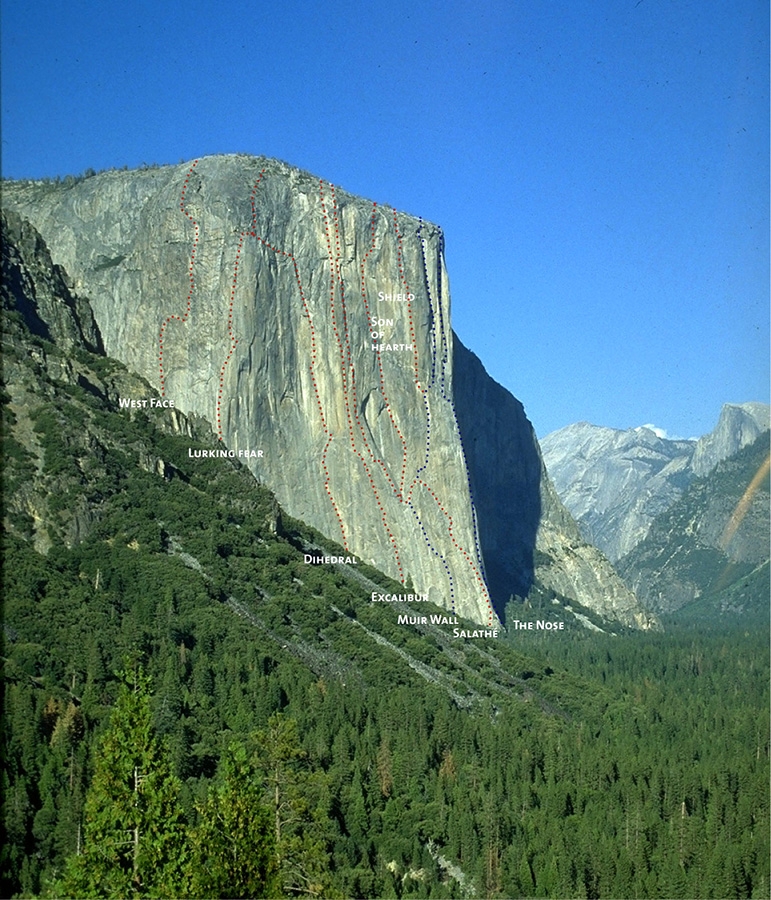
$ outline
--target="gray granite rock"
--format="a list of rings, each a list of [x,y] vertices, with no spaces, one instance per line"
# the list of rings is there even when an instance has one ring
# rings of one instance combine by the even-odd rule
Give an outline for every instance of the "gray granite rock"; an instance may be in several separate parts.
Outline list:
[[[88,301],[72,293],[67,276],[61,267],[53,263],[48,250],[37,230],[12,210],[3,210],[0,225],[3,246],[2,259],[2,289],[16,297],[15,308],[25,319],[33,334],[58,343],[66,349],[75,347],[97,351],[101,350],[101,339]]]
[[[435,225],[359,198],[274,159],[218,155],[180,166],[100,174],[71,184],[5,183],[3,202],[29,219],[44,237],[54,261],[70,274],[73,292],[89,297],[106,351],[143,376],[180,411],[208,419],[226,447],[241,453],[256,477],[273,489],[283,507],[359,556],[442,605],[483,624],[493,623],[512,594],[523,596],[536,576],[541,584],[623,623],[644,628],[653,623],[601,554],[585,543],[547,478],[535,436],[520,403],[487,375],[479,361],[456,341],[450,325],[450,297],[441,230]]]
[[[548,470],[560,497],[580,525],[584,537],[603,551],[613,561],[620,558],[645,537],[653,519],[677,499],[691,478],[690,466],[695,444],[691,441],[674,441],[661,438],[649,428],[637,428],[623,431],[582,422],[568,426],[545,437],[541,443]]]
[[[614,562],[625,556],[646,537],[653,521],[675,503],[694,478],[708,474],[721,462],[751,443],[769,427],[769,406],[761,403],[724,404],[715,430],[697,440],[674,440],[661,437],[648,427],[619,430],[580,422],[547,435],[541,443],[548,470],[561,499],[579,523],[584,537],[603,551]]]
[[[322,180],[272,159],[221,155],[174,167],[99,174],[70,186],[6,183],[3,202],[28,218],[42,234],[56,263],[69,272],[76,292],[89,296],[106,351],[146,378],[181,411],[207,417],[229,449],[263,454],[245,458],[257,478],[268,485],[290,514],[303,519],[357,555],[439,603],[483,624],[495,621],[483,575],[463,453],[453,410],[453,359],[449,293],[441,232],[436,226],[351,195]]]
[[[723,404],[716,428],[698,440],[693,457],[692,466],[694,475],[701,476],[708,474],[722,461],[732,456],[744,447],[752,443],[765,431],[769,430],[769,405],[756,402],[748,402],[737,404]]]

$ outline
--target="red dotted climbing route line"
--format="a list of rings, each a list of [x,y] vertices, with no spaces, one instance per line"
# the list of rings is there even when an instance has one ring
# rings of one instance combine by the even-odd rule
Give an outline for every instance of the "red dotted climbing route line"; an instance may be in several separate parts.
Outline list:
[[[413,502],[413,493],[419,484],[430,495],[439,510],[447,521],[448,534],[454,547],[460,552],[467,562],[480,586],[483,596],[488,608],[488,624],[491,625],[495,615],[486,584],[477,563],[456,538],[454,532],[454,525],[452,517],[441,502],[432,488],[416,473],[408,491],[405,502],[414,509]],[[431,416],[427,408],[427,416]]]
[[[418,469],[407,491],[406,502],[411,505],[414,488],[419,484],[427,491],[447,521],[448,534],[454,547],[460,552],[467,562],[480,586],[488,609],[488,625],[493,623],[494,612],[487,588],[478,566],[466,549],[459,543],[454,534],[452,518],[429,485],[420,476],[420,472],[425,470],[428,464],[431,418],[428,393],[431,385],[422,388],[419,377],[417,348],[414,354],[415,382],[423,395],[426,420],[427,446],[425,464]],[[396,209],[393,213],[394,227],[397,239],[397,259],[400,278],[408,297],[411,293],[406,277],[404,262],[402,236],[399,230]],[[408,300],[408,309],[410,325],[410,339],[416,349],[414,322],[412,311],[412,303]]]
[[[448,532],[451,540],[455,548],[461,553],[468,563],[482,590],[484,598],[488,607],[488,626],[492,625],[494,613],[487,588],[487,587],[475,562],[467,551],[456,539],[453,530],[453,519],[430,486],[423,481],[418,479],[417,483],[421,484],[432,498],[440,512],[444,515],[448,523]]]
[[[335,299],[336,289],[341,280],[339,276],[339,251],[337,256],[333,255],[332,245],[329,222],[322,180],[319,181],[319,191],[330,270],[329,304],[331,315],[331,321],[341,360],[345,356],[338,326]],[[346,405],[348,405],[348,385],[346,367],[342,365],[343,388]],[[344,319],[344,300],[341,296],[342,315]],[[334,203],[334,186],[330,184]],[[337,219],[335,215],[335,227],[338,231]],[[339,246],[339,234],[338,236],[338,248]]]
[[[380,390],[387,415],[401,445],[401,469],[397,482],[372,441],[359,404],[353,347],[357,346],[350,331],[343,266],[343,242],[342,211],[335,186],[330,183],[328,192],[320,179],[319,192],[329,264],[329,315],[340,366],[347,432],[351,450],[361,463],[375,501],[383,527],[393,551],[399,580],[405,580],[399,549],[381,493],[392,491],[400,506],[407,507],[416,518],[432,552],[440,558],[450,581],[450,597],[454,605],[453,577],[447,562],[434,547],[414,505],[414,495],[420,485],[442,516],[452,545],[471,567],[488,605],[490,625],[495,615],[480,569],[456,537],[453,518],[421,475],[429,465],[431,413],[429,405],[429,386],[421,386],[413,304],[408,298],[409,337],[413,350],[414,380],[423,400],[426,432],[426,456],[405,493],[409,460],[408,443],[397,422],[387,394],[383,359],[379,349],[375,350]],[[239,340],[234,330],[235,304],[245,243],[250,236],[278,257],[291,262],[301,302],[303,318],[307,319],[310,332],[310,377],[324,437],[321,465],[324,477],[324,487],[339,525],[344,549],[350,552],[344,520],[333,492],[328,458],[336,438],[334,417],[326,417],[320,387],[320,367],[319,338],[305,293],[297,261],[292,253],[272,244],[258,233],[256,199],[266,171],[262,169],[251,190],[250,199],[252,217],[250,229],[240,232],[233,264],[227,315],[228,352],[219,370],[216,400],[216,424],[220,440],[224,440],[223,419],[226,374]],[[180,211],[193,224],[193,240],[188,267],[189,286],[184,313],[168,315],[161,325],[159,337],[159,367],[161,392],[165,397],[168,372],[164,364],[164,347],[170,322],[187,322],[191,315],[192,301],[196,286],[195,273],[201,228],[188,209],[188,193],[198,159],[188,169],[180,195]],[[370,222],[371,242],[359,265],[360,295],[366,317],[367,344],[374,325],[367,294],[366,268],[376,249],[377,204],[373,203]],[[397,211],[393,208],[392,213],[396,242],[396,261],[399,281],[409,298],[411,293],[405,269],[404,240],[399,228]]]
[[[331,318],[341,365],[348,432],[352,449],[361,462],[371,487],[386,532],[393,547],[402,580],[403,575],[396,542],[387,520],[387,514],[383,505],[368,462],[357,446],[355,420],[363,445],[371,459],[380,465],[400,503],[406,502],[403,493],[407,454],[406,441],[395,423],[385,389],[385,381],[380,351],[377,355],[381,388],[391,421],[400,437],[403,450],[402,477],[398,491],[382,460],[376,457],[367,439],[366,432],[359,416],[355,371],[352,358],[350,336],[348,331],[344,284],[340,263],[341,258],[339,216],[334,186],[330,184],[331,214],[328,208],[323,182],[320,182],[320,197],[330,269],[330,289],[329,298]],[[469,554],[456,538],[453,520],[433,490],[416,474],[406,500],[412,509],[411,499],[414,488],[419,484],[424,487],[446,520],[449,537],[453,545],[470,566],[488,605],[489,619],[492,623],[492,610],[484,580]],[[374,205],[371,219],[372,239],[368,250],[360,265],[361,293],[368,326],[372,321],[367,298],[365,272],[366,261],[375,248],[376,205]],[[394,227],[397,238],[399,276],[406,292],[410,293],[404,269],[402,237],[398,227],[397,212],[393,210]],[[425,399],[426,429],[430,429],[430,413],[427,403],[427,388],[421,388],[418,375],[417,354],[414,350],[415,382]],[[411,342],[416,346],[412,304],[408,301]],[[339,295],[340,305],[339,315],[336,301]],[[351,404],[349,393],[353,395]],[[332,234],[334,229],[334,247]]]
[[[330,183],[330,194],[332,202],[332,217],[335,235],[335,248],[333,254],[328,213],[324,192],[323,181],[320,180],[319,190],[330,268],[330,291],[329,298],[332,326],[335,334],[340,360],[343,384],[343,390],[348,432],[353,452],[358,456],[349,393],[349,386],[353,395],[354,414],[356,416],[355,371],[352,359],[345,301],[345,291],[341,268],[339,213],[337,205],[335,186]],[[338,329],[335,296],[339,291],[341,325]]]
[[[340,360],[344,401],[349,436],[353,452],[358,456],[360,455],[356,446],[349,393],[349,385],[355,391],[353,381],[355,374],[352,361],[345,306],[344,286],[340,266],[340,235],[338,212],[334,185],[330,183],[335,237],[335,251],[333,255],[328,215],[323,186],[323,181],[320,180],[320,196],[330,267],[330,293],[329,298],[332,326],[335,334]],[[335,297],[339,291],[342,325],[338,329]],[[341,340],[341,331],[345,338]]]
[[[452,518],[428,484],[418,476],[419,469],[412,481],[406,495],[406,503],[411,504],[414,489],[419,484],[425,488],[447,521],[448,533],[453,545],[465,558],[481,588],[488,610],[488,620],[492,624],[493,610],[486,585],[477,566],[467,551],[457,540],[454,534]],[[411,300],[407,300],[407,305],[409,318],[410,340],[413,346],[413,361],[416,385],[423,395],[426,420],[427,441],[430,431],[430,411],[428,399],[428,388],[421,385],[419,373],[419,362],[413,313]],[[398,225],[397,211],[393,208],[393,221],[397,242],[397,263],[400,280],[409,299],[411,293],[406,275],[403,250],[403,238]],[[423,470],[428,463],[428,448],[426,458]]]
[[[341,267],[341,257],[342,259],[340,236],[340,213],[337,202],[337,198],[334,184],[330,184],[330,188],[333,207],[333,216],[335,239],[335,251],[334,272],[339,288],[341,303],[342,331],[346,338],[348,360],[350,363],[350,344],[348,330],[347,314],[345,303],[345,290]]]
[[[337,343],[343,380],[344,400],[348,432],[353,452],[360,457],[356,444],[356,430],[353,423],[354,416],[359,424],[359,430],[370,454],[374,457],[366,439],[366,435],[358,418],[355,379],[355,368],[353,363],[345,300],[345,288],[341,268],[339,212],[337,205],[335,186],[330,183],[330,192],[332,203],[332,218],[335,236],[335,248],[333,256],[328,216],[323,187],[323,181],[320,181],[320,192],[322,215],[324,220],[330,269],[330,302],[331,320]],[[339,292],[341,325],[338,329],[335,299],[335,294]],[[353,404],[349,395],[349,390],[353,397]],[[352,404],[354,409],[353,417],[351,411]]]
[[[400,279],[404,286],[408,298],[412,295],[405,274],[402,240],[402,236],[399,230],[396,209],[393,207],[393,220],[395,232],[397,240],[397,263]],[[415,374],[415,383],[422,390],[419,377],[418,356],[416,337],[412,308],[412,301],[408,299],[407,305],[409,318],[410,338],[410,342],[413,348],[413,362]]]
[[[404,581],[404,573],[396,540],[388,523],[386,510],[383,505],[367,460],[356,447],[355,430],[350,411],[352,405],[357,428],[366,451],[372,461],[379,464],[393,490],[398,496],[398,492],[383,461],[377,458],[367,438],[366,431],[359,415],[359,406],[357,394],[355,369],[352,356],[350,335],[348,330],[344,283],[339,263],[341,257],[340,244],[339,210],[337,205],[334,185],[330,185],[332,195],[335,231],[336,273],[339,285],[345,341],[345,356],[342,361],[350,373],[350,387],[352,395],[352,403],[350,403],[346,392],[346,410],[348,427],[353,451],[360,460],[367,476],[377,505],[380,511],[383,525],[392,546],[400,579]],[[366,322],[369,324],[369,315]]]
[[[326,457],[333,435],[327,424],[323,410],[323,406],[316,376],[317,348],[316,336],[312,318],[302,284],[297,263],[294,255],[273,245],[263,237],[257,234],[256,227],[256,214],[253,195],[252,199],[253,229],[249,235],[254,237],[265,247],[280,256],[291,261],[305,317],[309,322],[311,341],[311,353],[310,374],[323,431],[327,438],[322,457],[322,466],[325,478],[324,487],[329,498],[340,527],[343,547],[347,552],[351,553],[347,539],[343,519],[330,487],[331,476],[326,463]]]
[[[216,422],[219,439],[223,441],[221,410],[224,388],[224,381],[226,369],[232,357],[238,341],[233,331],[233,324],[234,306],[241,253],[246,236],[255,234],[255,217],[254,200],[256,192],[265,173],[265,169],[263,167],[257,180],[253,185],[250,197],[250,202],[252,210],[252,223],[251,230],[241,232],[235,258],[228,311],[227,330],[230,341],[230,348],[225,360],[220,369],[219,375],[218,390],[216,401]]]
[[[344,400],[348,432],[352,450],[362,464],[381,515],[381,520],[393,550],[400,580],[404,582],[404,574],[396,540],[388,523],[386,511],[384,507],[368,462],[356,445],[354,417],[366,450],[374,461],[375,456],[366,438],[366,433],[359,418],[355,379],[355,369],[352,357],[345,304],[345,291],[340,262],[341,257],[339,213],[334,185],[330,184],[330,193],[332,204],[332,217],[335,234],[335,244],[333,252],[329,218],[322,179],[319,186],[321,204],[330,268],[330,303],[331,319],[339,354],[343,383]],[[335,298],[339,293],[340,303],[340,318],[343,328],[338,328]],[[351,405],[354,411],[352,416]]]
[[[395,495],[400,502],[402,501],[407,467],[407,443],[395,420],[391,406],[386,393],[381,351],[377,348],[376,355],[381,392],[389,418],[398,436],[402,446],[402,462],[398,488],[394,482],[387,467],[382,459],[376,459],[385,476],[391,485]],[[373,202],[373,208],[370,225],[372,238],[370,246],[360,264],[360,280],[362,300],[370,329],[373,327],[373,318],[370,312],[367,296],[365,276],[365,266],[369,257],[375,251],[376,229],[376,210],[377,204]],[[361,426],[363,435],[365,429]]]
[[[449,404],[455,426],[456,434],[461,446],[462,457],[467,479],[472,515],[473,534],[477,552],[475,559],[454,539],[452,519],[428,485],[419,478],[418,480],[430,493],[438,507],[448,520],[450,537],[453,543],[466,559],[482,589],[483,596],[488,608],[488,625],[492,625],[494,618],[498,619],[492,604],[486,584],[482,575],[482,563],[476,519],[476,512],[466,462],[461,433],[452,397],[446,394],[445,369],[447,361],[448,343],[444,328],[445,322],[442,311],[441,272],[437,270],[437,309],[442,349],[441,368],[438,385],[440,390],[440,398]],[[420,218],[419,237],[425,287],[432,310],[434,302],[431,289],[426,254],[426,242],[422,235],[423,222]],[[432,329],[432,357],[436,355],[435,325]],[[433,384],[436,367],[435,358],[432,358],[432,372],[431,384]]]
[[[181,194],[180,205],[181,212],[194,224],[194,237],[189,266],[189,290],[186,303],[186,309],[184,315],[169,315],[162,324],[159,336],[159,368],[161,396],[165,396],[166,374],[163,361],[165,332],[170,322],[174,320],[182,322],[186,322],[191,312],[191,306],[195,283],[194,278],[194,265],[200,233],[198,222],[192,218],[186,208],[185,197],[191,176],[198,163],[197,158],[191,165],[184,182]]]
[[[328,220],[323,191],[323,182],[320,180],[320,193],[322,213],[324,222],[328,254],[330,265],[330,279],[329,300],[332,324],[341,356],[342,356],[342,346],[336,320],[335,301],[336,271],[336,261],[333,262]],[[325,488],[332,499],[332,494],[329,485],[331,478],[327,464],[327,458],[334,436],[331,430],[327,429],[327,438],[322,455],[321,462],[325,475]],[[343,378],[343,389],[346,406],[348,406],[348,397],[346,373],[343,366],[342,374]],[[342,529],[342,517],[340,517],[341,527]]]

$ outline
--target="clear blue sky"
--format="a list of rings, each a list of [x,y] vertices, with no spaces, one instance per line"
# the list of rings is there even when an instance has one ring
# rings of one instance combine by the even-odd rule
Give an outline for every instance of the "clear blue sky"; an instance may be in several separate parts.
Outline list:
[[[296,2],[125,2],[2,0],[2,166],[5,177],[39,177],[116,166],[172,162],[218,152],[246,152],[279,157],[356,193],[430,219],[445,228],[455,330],[495,377],[521,399],[540,436],[579,419],[622,428],[650,422],[685,437],[711,430],[723,401],[766,400],[769,392],[769,29],[767,0],[491,0],[487,2]]]

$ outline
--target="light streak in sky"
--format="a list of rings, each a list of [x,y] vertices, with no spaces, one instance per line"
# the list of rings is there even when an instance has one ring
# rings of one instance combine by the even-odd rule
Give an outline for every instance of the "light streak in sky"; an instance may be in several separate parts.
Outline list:
[[[722,549],[726,550],[747,512],[754,496],[761,483],[768,476],[771,465],[771,454],[769,454],[760,466],[735,508],[725,527],[719,543]]]

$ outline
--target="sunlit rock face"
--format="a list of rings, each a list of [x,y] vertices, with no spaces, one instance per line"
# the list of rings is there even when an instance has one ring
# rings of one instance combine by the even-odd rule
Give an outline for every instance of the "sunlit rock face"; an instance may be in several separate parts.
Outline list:
[[[54,262],[68,272],[74,293],[90,300],[105,352],[145,377],[178,410],[207,418],[225,447],[237,453],[290,514],[308,522],[344,548],[407,585],[406,592],[423,596],[487,626],[495,623],[510,595],[524,593],[535,571],[534,552],[539,547],[542,581],[611,617],[635,624],[636,602],[601,555],[584,543],[545,476],[537,442],[519,402],[493,381],[465,347],[455,352],[442,234],[438,226],[350,194],[324,180],[272,159],[239,155],[209,157],[176,166],[100,174],[70,183],[5,183],[3,203],[30,220],[46,241]],[[488,592],[485,559],[490,572],[493,596]]]
[[[174,167],[99,174],[70,186],[15,185],[5,200],[33,222],[46,240],[53,258],[69,272],[78,294],[89,297],[107,352],[144,376],[179,408],[208,418],[226,447],[250,453],[244,460],[290,513],[308,522],[352,552],[443,605],[484,624],[495,621],[484,578],[462,446],[453,409],[452,338],[449,295],[441,232],[436,226],[344,192],[329,183],[272,159],[221,155]]]

